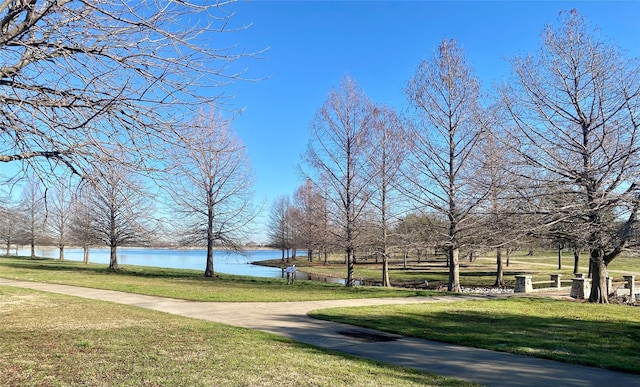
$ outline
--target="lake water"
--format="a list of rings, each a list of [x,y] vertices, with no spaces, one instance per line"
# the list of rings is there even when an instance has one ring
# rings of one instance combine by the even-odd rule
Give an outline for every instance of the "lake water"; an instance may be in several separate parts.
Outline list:
[[[191,249],[187,250],[171,249],[123,248],[118,248],[118,265],[130,265],[147,266],[182,269],[191,269],[200,270],[204,273],[206,265],[206,249]],[[282,278],[282,269],[250,264],[249,262],[281,258],[280,250],[248,250],[245,255],[217,250],[214,253],[214,271],[220,273],[275,278]],[[108,264],[110,252],[108,248],[91,248],[89,258],[91,263]],[[83,261],[83,249],[65,249],[65,260],[74,261]],[[36,248],[36,255],[40,257],[59,258],[59,250],[55,248]],[[22,248],[18,250],[18,254],[24,256],[30,256],[30,248]],[[15,249],[11,252],[15,255]]]

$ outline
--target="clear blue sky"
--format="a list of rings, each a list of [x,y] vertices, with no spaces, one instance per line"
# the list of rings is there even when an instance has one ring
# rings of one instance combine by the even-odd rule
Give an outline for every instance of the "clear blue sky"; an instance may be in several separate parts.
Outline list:
[[[539,45],[543,26],[557,22],[559,11],[577,8],[592,24],[600,27],[601,35],[614,41],[627,52],[627,57],[640,57],[640,1],[350,1],[268,1],[254,0],[235,3],[228,7],[236,12],[232,25],[252,24],[249,29],[224,36],[247,52],[268,48],[260,60],[241,61],[241,66],[248,65],[247,77],[268,79],[255,83],[241,82],[233,85],[226,91],[235,95],[234,104],[247,108],[234,122],[235,128],[247,147],[256,177],[255,189],[258,200],[266,200],[265,219],[273,199],[281,195],[291,195],[302,181],[296,169],[307,143],[310,123],[332,87],[337,87],[342,77],[348,73],[358,82],[368,96],[376,102],[387,104],[403,112],[407,105],[403,90],[421,60],[428,57],[443,38],[455,38],[463,48],[484,88],[489,89],[509,75],[507,58],[535,51]]]

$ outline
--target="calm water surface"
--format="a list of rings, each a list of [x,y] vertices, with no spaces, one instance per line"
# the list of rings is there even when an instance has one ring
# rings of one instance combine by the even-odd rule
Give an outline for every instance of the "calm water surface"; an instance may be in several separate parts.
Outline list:
[[[205,270],[206,264],[206,249],[191,249],[187,250],[171,249],[123,248],[118,248],[118,264],[123,265],[133,265],[183,269]],[[217,250],[214,253],[214,271],[220,273],[273,278],[282,278],[282,269],[249,264],[249,262],[280,258],[280,250],[248,250],[245,255]],[[109,248],[91,248],[90,253],[90,263],[109,264]],[[65,260],[74,261],[83,261],[83,249],[65,249]],[[36,248],[36,255],[41,257],[58,258],[59,254],[58,248]],[[31,252],[29,248],[18,249],[18,255],[28,256]]]

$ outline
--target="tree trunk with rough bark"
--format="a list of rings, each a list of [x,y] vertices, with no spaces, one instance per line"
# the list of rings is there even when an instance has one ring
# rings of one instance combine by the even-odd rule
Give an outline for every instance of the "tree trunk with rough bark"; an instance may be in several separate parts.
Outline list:
[[[353,250],[350,246],[346,250],[347,272],[346,286],[348,287],[352,287],[355,285],[354,274],[354,261]]]
[[[109,269],[116,270],[118,269],[117,252],[117,245],[115,244],[111,244],[110,247],[110,260]]]
[[[558,270],[562,270],[562,253],[563,247],[562,245],[558,245],[557,253],[558,255]]]
[[[389,277],[389,267],[388,260],[389,260],[387,255],[385,252],[382,257],[382,286],[386,287],[390,287],[391,285]]]
[[[590,256],[593,268],[592,274],[591,291],[589,297],[589,302],[607,304],[609,303],[607,291],[606,276],[607,278],[607,266],[604,260],[604,252],[598,249],[594,249]]]
[[[496,280],[494,286],[503,286],[505,285],[504,280],[504,272],[502,256],[502,249],[497,247],[496,252],[496,264],[497,262]]]
[[[459,248],[455,247],[449,247],[449,255],[450,267],[449,274],[448,291],[455,292],[461,292],[461,286],[459,280]]]

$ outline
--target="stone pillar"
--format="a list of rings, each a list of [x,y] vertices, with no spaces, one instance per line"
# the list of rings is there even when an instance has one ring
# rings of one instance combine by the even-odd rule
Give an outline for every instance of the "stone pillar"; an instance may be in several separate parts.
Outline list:
[[[607,287],[606,286],[607,293],[608,295],[612,294],[613,290],[613,277],[609,276],[606,277],[606,281]]]
[[[561,282],[561,280],[562,274],[551,274],[550,277],[551,283],[551,287],[554,288],[560,289],[562,287]]]
[[[627,275],[623,276],[623,277],[626,282],[625,285],[625,289],[629,289],[630,293],[630,300],[631,302],[635,302],[635,276],[633,275]]]
[[[533,292],[532,278],[531,276],[521,275],[515,275],[516,279],[515,284],[514,293],[529,293]]]
[[[572,298],[583,299],[588,297],[591,288],[589,279],[581,278],[572,278],[572,286],[570,295]]]

